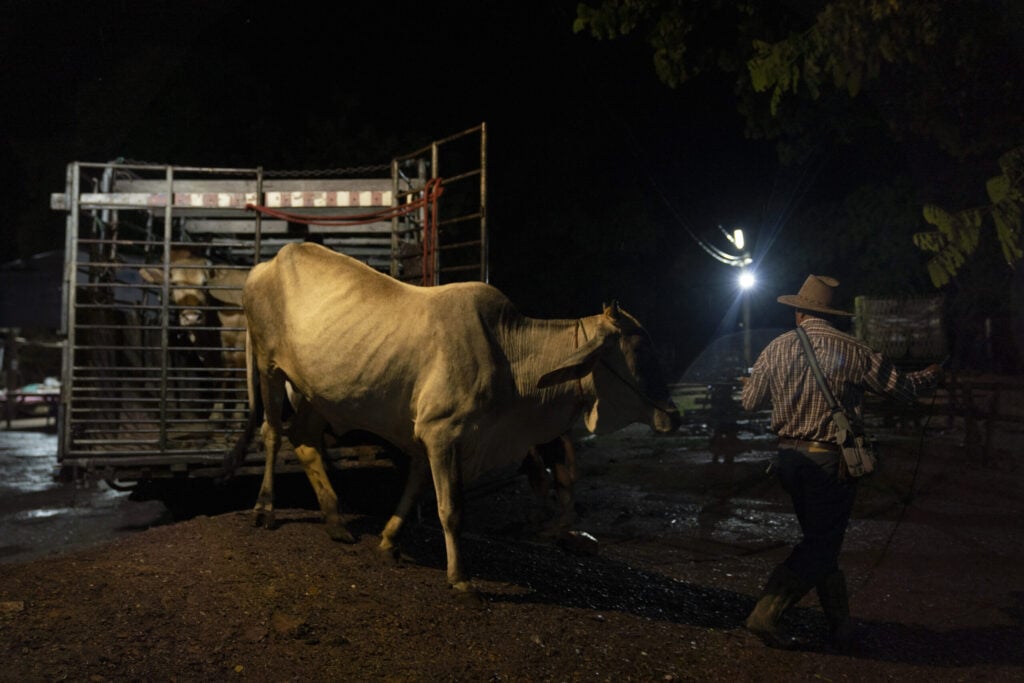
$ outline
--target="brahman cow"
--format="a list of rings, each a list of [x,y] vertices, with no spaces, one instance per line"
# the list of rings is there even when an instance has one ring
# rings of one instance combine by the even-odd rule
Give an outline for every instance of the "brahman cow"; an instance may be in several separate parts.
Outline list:
[[[214,265],[210,260],[197,256],[191,250],[172,248],[169,255],[170,301],[177,311],[178,324],[192,346],[201,367],[225,370],[219,389],[223,395],[227,393],[231,369],[245,368],[245,316],[241,309],[241,290],[249,271]],[[140,269],[140,275],[145,281],[155,285],[164,284],[163,268],[145,267]],[[216,310],[216,320],[211,320],[206,309],[220,302],[234,308]],[[216,419],[226,396],[218,396],[210,419]],[[210,350],[220,348],[220,352]]]
[[[588,430],[601,434],[641,421],[664,433],[679,426],[679,414],[670,399],[649,336],[637,320],[613,303],[597,315],[567,321],[525,318],[501,292],[485,283],[467,282],[425,288],[399,282],[350,257],[311,243],[286,244],[273,260],[254,267],[243,289],[243,305],[248,325],[248,346],[266,413],[262,431],[267,461],[255,511],[257,523],[272,521],[273,468],[283,435],[287,435],[316,493],[329,534],[337,540],[354,540],[343,524],[323,463],[323,435],[327,424],[339,435],[355,428],[380,435],[410,456],[410,475],[396,510],[383,529],[380,550],[397,554],[397,537],[430,470],[446,546],[448,583],[466,596],[474,594],[459,553],[463,487],[490,470],[520,466],[529,448],[563,435],[581,415]],[[290,392],[296,412],[286,429],[281,413]]]

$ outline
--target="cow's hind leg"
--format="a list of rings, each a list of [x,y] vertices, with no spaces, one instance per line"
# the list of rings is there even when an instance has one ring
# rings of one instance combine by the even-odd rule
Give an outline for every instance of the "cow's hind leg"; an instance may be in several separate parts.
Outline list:
[[[265,465],[261,485],[254,508],[253,526],[262,526],[268,528],[274,528],[273,491],[273,481],[276,458],[280,447],[281,437],[280,429],[271,428],[268,422],[264,422],[261,431],[264,444],[265,458]]]
[[[313,488],[319,503],[328,534],[333,540],[348,543],[355,543],[355,538],[344,525],[339,511],[338,500],[325,469],[323,457],[325,452],[324,434],[326,427],[326,421],[311,408],[310,404],[303,402],[295,416],[292,429],[289,434],[295,448],[295,452]]]
[[[261,376],[260,390],[265,409],[265,420],[261,430],[265,453],[265,466],[261,486],[254,509],[253,522],[255,526],[263,526],[267,528],[273,528],[275,522],[273,506],[274,494],[273,480],[275,465],[280,447],[282,435],[282,414],[284,401],[286,397],[284,377],[279,374]]]

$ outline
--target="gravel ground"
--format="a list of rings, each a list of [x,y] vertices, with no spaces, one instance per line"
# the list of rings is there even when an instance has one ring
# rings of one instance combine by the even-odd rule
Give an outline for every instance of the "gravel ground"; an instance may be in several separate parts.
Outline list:
[[[313,511],[298,506],[281,511],[277,530],[254,529],[245,510],[170,522],[156,513],[148,529],[124,529],[65,551],[55,536],[46,552],[8,555],[0,566],[0,681],[386,680],[391,681],[584,681],[1023,680],[1024,667],[1024,510],[1019,435],[1006,435],[983,467],[965,446],[963,432],[930,430],[927,435],[883,432],[884,469],[863,483],[841,560],[849,577],[859,646],[850,657],[831,653],[821,644],[825,622],[812,594],[786,620],[810,644],[802,651],[767,650],[738,628],[772,566],[784,557],[799,532],[778,485],[762,471],[772,442],[751,435],[715,440],[682,434],[656,438],[644,428],[631,428],[616,435],[582,441],[573,534],[546,536],[535,523],[540,508],[522,477],[470,497],[464,556],[486,603],[476,609],[454,599],[445,583],[443,539],[429,511],[408,533],[400,563],[383,562],[375,548],[385,516],[346,504],[348,525],[359,537],[354,546],[331,543]],[[82,515],[83,525],[102,525],[103,515]],[[359,473],[349,473],[350,486],[359,488]],[[36,538],[47,539],[37,519]]]

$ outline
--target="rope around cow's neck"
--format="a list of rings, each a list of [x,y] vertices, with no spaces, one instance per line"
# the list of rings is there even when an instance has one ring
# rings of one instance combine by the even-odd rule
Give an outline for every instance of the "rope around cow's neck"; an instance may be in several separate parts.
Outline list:
[[[603,357],[600,362],[612,376],[616,378],[636,395],[646,405],[656,410],[664,411],[665,407],[657,403],[645,395],[635,383],[624,377],[611,366]],[[586,403],[583,392],[582,376],[576,379],[576,404],[569,422],[569,430],[584,409]],[[575,351],[580,348],[580,333],[582,330],[584,343],[589,340],[582,319],[577,319],[575,333]]]

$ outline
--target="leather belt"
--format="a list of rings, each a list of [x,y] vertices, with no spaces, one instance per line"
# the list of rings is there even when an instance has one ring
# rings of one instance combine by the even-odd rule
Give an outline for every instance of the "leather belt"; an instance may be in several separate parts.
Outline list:
[[[780,437],[778,443],[778,448],[809,451],[816,451],[839,452],[840,448],[836,443],[797,439],[785,437]]]

